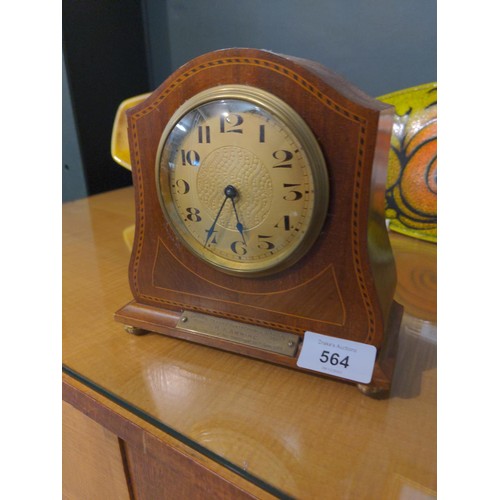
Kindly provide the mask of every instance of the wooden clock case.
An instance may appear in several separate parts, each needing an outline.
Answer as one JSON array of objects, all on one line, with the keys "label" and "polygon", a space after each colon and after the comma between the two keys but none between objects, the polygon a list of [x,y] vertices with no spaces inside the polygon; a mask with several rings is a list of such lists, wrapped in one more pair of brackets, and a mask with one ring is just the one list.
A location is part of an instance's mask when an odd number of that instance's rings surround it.
[{"label": "wooden clock case", "polygon": [[[296,366],[297,356],[286,356],[250,346],[178,330],[176,326],[183,311],[192,311],[295,334],[301,338],[308,331],[374,345],[378,351],[372,381],[364,387],[367,392],[388,390],[391,381],[396,341],[403,309],[393,299],[396,281],[395,267],[384,219],[386,169],[392,126],[393,108],[367,96],[324,67],[314,62],[253,49],[228,49],[213,52],[194,59],[175,72],[145,101],[127,112],[128,130],[135,192],[136,222],[135,238],[129,269],[129,280],[134,299],[116,313],[116,319],[132,328],[133,332],[152,331],[235,352],[301,370]],[[174,113],[187,99],[208,88],[236,83],[257,87],[279,97],[299,113],[316,136],[325,158],[330,178],[330,197],[328,213],[321,233],[307,255],[287,270],[264,277],[238,277],[221,272],[198,259],[180,243],[163,215],[156,189],[155,166],[158,145],[166,124]]]}]

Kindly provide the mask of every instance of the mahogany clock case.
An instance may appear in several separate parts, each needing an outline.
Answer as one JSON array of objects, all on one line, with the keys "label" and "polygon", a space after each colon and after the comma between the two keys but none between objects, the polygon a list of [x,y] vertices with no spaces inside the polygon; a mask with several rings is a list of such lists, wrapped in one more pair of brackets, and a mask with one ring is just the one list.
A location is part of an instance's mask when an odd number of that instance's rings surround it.
[{"label": "mahogany clock case", "polygon": [[[395,266],[385,224],[384,212],[386,168],[394,108],[369,97],[318,63],[254,49],[226,49],[203,55],[189,62],[174,73],[145,101],[127,112],[129,140],[135,191],[136,221],[135,239],[129,269],[129,280],[134,299],[115,314],[117,320],[133,327],[175,336],[297,368],[296,359],[233,343],[179,332],[175,327],[184,309],[303,336],[308,331],[374,345],[379,351],[372,384],[385,387],[391,382],[391,360],[402,311],[393,300],[396,281]],[[307,254],[289,269],[262,277],[240,277],[221,272],[198,259],[180,243],[165,218],[158,198],[155,175],[155,165],[158,147],[166,125],[179,107],[198,93],[219,86],[235,84],[252,86],[277,96],[294,109],[309,126],[321,147],[329,174],[329,201],[326,219],[321,232]]]}]

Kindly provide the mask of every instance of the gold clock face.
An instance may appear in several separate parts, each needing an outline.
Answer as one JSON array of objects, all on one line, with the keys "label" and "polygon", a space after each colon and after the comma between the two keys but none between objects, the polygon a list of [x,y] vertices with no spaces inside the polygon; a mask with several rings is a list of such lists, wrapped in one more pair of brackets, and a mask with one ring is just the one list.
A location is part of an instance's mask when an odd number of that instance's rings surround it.
[{"label": "gold clock face", "polygon": [[213,88],[196,95],[185,103],[173,116],[165,128],[157,153],[157,189],[164,214],[177,235],[190,251],[206,262],[227,273],[245,276],[265,275],[282,270],[296,262],[308,251],[318,236],[326,216],[328,201],[328,176],[323,156],[313,134],[301,117],[285,103],[273,95],[252,87],[236,85]]}]

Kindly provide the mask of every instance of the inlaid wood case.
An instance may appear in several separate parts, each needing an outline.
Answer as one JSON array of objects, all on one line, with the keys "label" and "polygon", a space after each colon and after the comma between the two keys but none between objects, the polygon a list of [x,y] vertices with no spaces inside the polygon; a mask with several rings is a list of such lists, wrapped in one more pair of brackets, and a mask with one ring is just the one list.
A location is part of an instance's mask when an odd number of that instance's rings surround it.
[{"label": "inlaid wood case", "polygon": [[[396,281],[395,267],[384,219],[385,181],[393,113],[392,107],[370,98],[329,70],[314,62],[253,49],[227,49],[206,54],[191,61],[172,74],[150,97],[127,113],[136,209],[136,231],[129,271],[129,282],[134,299],[116,313],[116,319],[130,327],[133,332],[153,331],[303,370],[297,366],[305,331],[374,346],[377,352],[372,380],[363,386],[370,393],[389,389],[402,309],[393,300]],[[181,172],[188,152],[199,157],[198,165],[187,165],[198,190],[204,166],[203,148],[211,146],[210,152],[230,147],[247,152],[249,143],[228,145],[228,133],[217,142],[224,129],[216,127],[217,121],[196,122],[191,127],[201,127],[198,148],[187,143],[171,153],[165,168],[172,177],[172,199],[159,193],[160,159],[167,131],[183,125],[182,118],[189,110],[185,104],[216,89],[217,102],[224,101],[224,88],[244,88],[238,99],[245,102],[245,89],[271,96],[298,115],[312,133],[324,160],[326,181],[305,190],[300,187],[281,193],[282,185],[287,185],[285,168],[274,170],[279,159],[287,159],[279,146],[268,145],[269,154],[260,150],[265,122],[252,132],[245,128],[251,117],[241,113],[241,122],[227,118],[226,127],[238,125],[234,141],[255,132],[255,147],[252,152],[270,173],[274,197],[291,201],[285,207],[307,197],[311,206],[317,202],[312,193],[327,193],[317,232],[301,235],[307,247],[296,259],[261,273],[243,273],[214,266],[210,254],[228,233],[227,253],[235,262],[258,257],[257,248],[269,250],[274,243],[263,244],[262,234],[244,225],[249,218],[245,208],[230,229],[218,216],[226,210],[229,222],[232,201],[237,218],[245,197],[254,196],[249,182],[237,181],[234,195],[220,193],[221,209],[217,215],[207,207],[199,206],[197,218],[180,215],[178,225],[186,224],[187,230],[209,235],[199,247],[209,255],[206,259],[187,245],[167,210],[175,209],[176,198],[186,195],[188,182],[183,179],[182,190],[175,186],[175,169]],[[288,215],[275,214],[268,228],[292,233],[294,226],[294,209]],[[291,333],[292,351],[268,348],[266,338]],[[188,329],[183,323],[199,315],[202,325],[220,317],[237,323],[216,322],[214,327]],[[253,327],[263,327],[256,333],[242,333],[238,340],[238,323],[244,332]],[[303,149],[299,138],[295,158]],[[287,119],[280,116],[280,122],[288,126]],[[212,237],[217,230],[217,239],[212,245]],[[179,109],[186,111],[178,120]],[[222,187],[231,180],[221,179]],[[192,198],[201,205],[200,198]]]}]

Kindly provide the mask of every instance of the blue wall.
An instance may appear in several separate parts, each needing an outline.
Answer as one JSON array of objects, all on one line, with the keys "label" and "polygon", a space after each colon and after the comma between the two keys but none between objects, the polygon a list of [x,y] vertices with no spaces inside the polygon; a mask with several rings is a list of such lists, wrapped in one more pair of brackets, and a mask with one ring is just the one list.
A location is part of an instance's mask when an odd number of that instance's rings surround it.
[{"label": "blue wall", "polygon": [[259,48],[318,61],[346,78],[370,95],[376,96],[407,87],[436,80],[436,0],[430,0],[179,0],[144,0],[150,59],[150,80],[152,88],[158,86],[169,74],[191,58],[212,50],[237,46]]},{"label": "blue wall", "polygon": [[68,200],[119,187],[131,182],[129,173],[110,160],[109,145],[114,114],[121,100],[154,89],[173,71],[192,58],[212,50],[231,47],[248,47],[264,49],[317,61],[338,73],[370,95],[377,96],[396,90],[436,80],[436,0],[119,0],[89,0],[80,3],[67,0],[63,2],[64,51],[66,62],[63,91],[63,199]]}]

